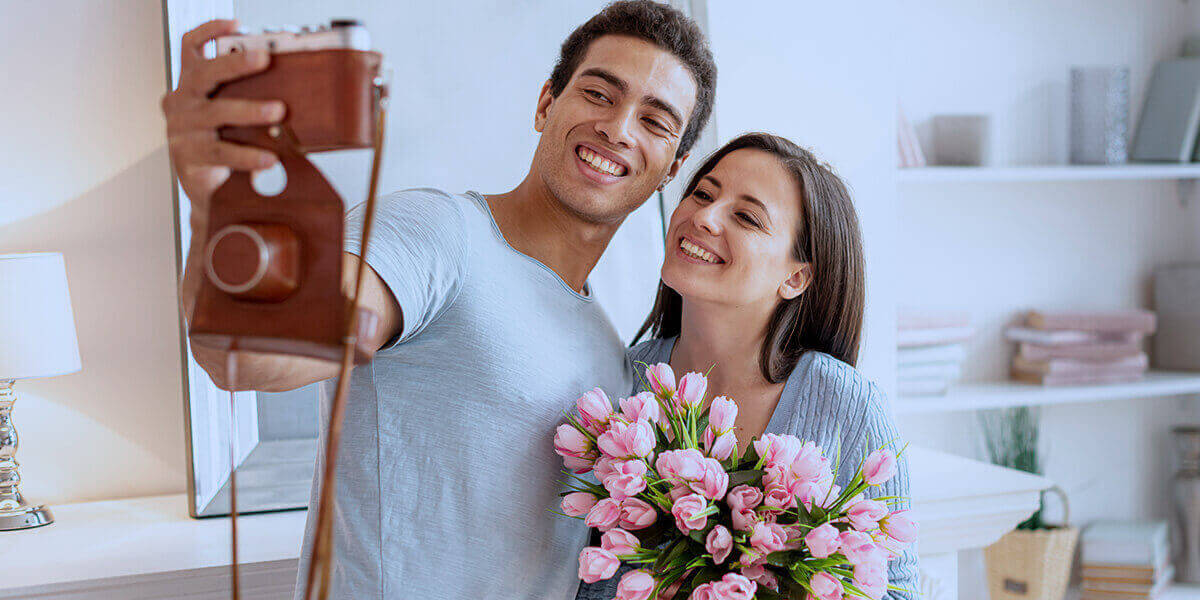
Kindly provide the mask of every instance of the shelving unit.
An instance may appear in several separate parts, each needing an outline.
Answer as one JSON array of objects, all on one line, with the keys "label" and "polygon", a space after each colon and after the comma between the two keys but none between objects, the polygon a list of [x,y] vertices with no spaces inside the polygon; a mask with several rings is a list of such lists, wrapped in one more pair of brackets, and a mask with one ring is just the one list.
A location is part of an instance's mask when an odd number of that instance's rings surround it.
[{"label": "shelving unit", "polygon": [[895,407],[897,414],[910,414],[958,412],[1019,406],[1035,406],[1185,395],[1200,394],[1200,372],[1150,371],[1143,380],[1128,383],[1075,386],[1043,386],[1011,381],[967,383],[953,384],[948,394],[941,396],[898,397]]},{"label": "shelving unit", "polygon": [[1132,180],[1175,180],[1192,181],[1200,179],[1200,164],[1127,164],[1123,165],[1054,165],[995,167],[944,167],[902,168],[897,170],[897,182],[903,184],[957,182],[1024,182]]}]

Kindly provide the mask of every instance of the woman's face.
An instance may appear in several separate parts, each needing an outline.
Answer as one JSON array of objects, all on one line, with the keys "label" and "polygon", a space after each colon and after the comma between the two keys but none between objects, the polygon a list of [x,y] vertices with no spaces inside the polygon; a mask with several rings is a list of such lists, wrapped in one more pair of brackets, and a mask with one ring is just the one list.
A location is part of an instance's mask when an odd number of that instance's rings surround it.
[{"label": "woman's face", "polygon": [[686,299],[713,302],[739,307],[752,306],[772,308],[782,299],[790,299],[800,294],[809,282],[809,266],[796,258],[793,247],[801,217],[801,190],[794,178],[772,154],[756,149],[740,149],[727,154],[698,183],[692,193],[684,198],[672,215],[668,229],[666,255],[661,274],[662,281]]}]

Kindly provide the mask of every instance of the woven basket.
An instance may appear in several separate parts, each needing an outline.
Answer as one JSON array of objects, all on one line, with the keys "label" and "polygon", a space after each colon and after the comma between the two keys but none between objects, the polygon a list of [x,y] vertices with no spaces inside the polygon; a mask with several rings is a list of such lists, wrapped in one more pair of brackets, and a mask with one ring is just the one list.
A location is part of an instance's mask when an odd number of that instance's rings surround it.
[{"label": "woven basket", "polygon": [[990,600],[1061,600],[1066,592],[1079,530],[1069,526],[1069,514],[1065,493],[1056,486],[1046,491],[1055,491],[1062,500],[1064,508],[1064,522],[1061,527],[1039,530],[1015,530],[1008,533],[984,550],[987,567]]}]

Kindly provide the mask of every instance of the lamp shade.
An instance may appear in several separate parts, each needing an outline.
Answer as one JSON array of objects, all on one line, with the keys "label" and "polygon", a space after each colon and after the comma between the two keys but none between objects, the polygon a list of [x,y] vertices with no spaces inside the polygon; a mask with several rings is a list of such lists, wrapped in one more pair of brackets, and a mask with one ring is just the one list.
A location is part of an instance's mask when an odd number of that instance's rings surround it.
[{"label": "lamp shade", "polygon": [[63,257],[61,253],[0,254],[0,380],[51,376],[78,371],[81,367]]}]

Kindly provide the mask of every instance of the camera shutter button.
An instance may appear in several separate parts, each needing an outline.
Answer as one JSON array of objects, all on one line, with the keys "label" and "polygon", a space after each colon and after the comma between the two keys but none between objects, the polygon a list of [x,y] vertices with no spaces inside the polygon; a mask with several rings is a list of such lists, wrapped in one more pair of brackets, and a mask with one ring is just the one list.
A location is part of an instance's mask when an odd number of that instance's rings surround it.
[{"label": "camera shutter button", "polygon": [[300,248],[298,238],[288,226],[276,223],[244,223],[228,225],[216,232],[208,242],[205,255],[206,273],[211,283],[222,291],[240,299],[278,302],[284,300],[298,288],[300,271]]}]

